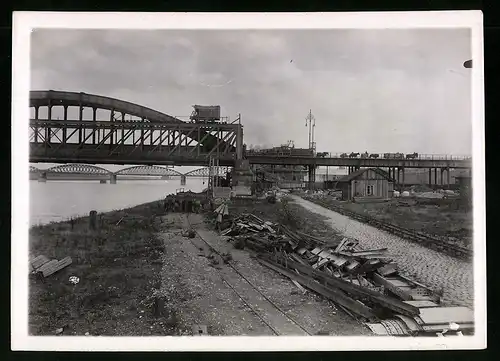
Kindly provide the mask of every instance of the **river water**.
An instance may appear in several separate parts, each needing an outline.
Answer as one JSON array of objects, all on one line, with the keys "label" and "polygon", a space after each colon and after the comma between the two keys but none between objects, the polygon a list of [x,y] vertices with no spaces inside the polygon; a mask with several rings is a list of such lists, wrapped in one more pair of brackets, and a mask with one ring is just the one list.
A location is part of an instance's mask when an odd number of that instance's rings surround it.
[{"label": "river water", "polygon": [[101,184],[97,181],[50,181],[44,182],[30,181],[30,226],[65,220],[71,217],[87,215],[92,210],[103,212],[131,207],[136,205],[161,199],[180,188],[197,192],[206,188],[206,179],[196,178],[186,178],[186,185],[180,186],[180,179],[170,180],[143,180],[119,181],[115,184]]}]

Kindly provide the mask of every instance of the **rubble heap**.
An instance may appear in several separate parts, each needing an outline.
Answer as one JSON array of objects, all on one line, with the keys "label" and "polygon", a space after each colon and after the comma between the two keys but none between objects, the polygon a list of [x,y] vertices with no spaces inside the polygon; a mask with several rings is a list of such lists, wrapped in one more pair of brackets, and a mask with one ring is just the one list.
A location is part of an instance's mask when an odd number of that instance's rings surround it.
[{"label": "rubble heap", "polygon": [[293,231],[285,226],[263,220],[252,214],[243,214],[233,220],[221,233],[237,248],[245,248],[251,250],[263,265],[289,278],[304,292],[309,289],[333,301],[353,317],[363,320],[374,333],[388,335],[446,335],[472,332],[474,327],[472,310],[465,307],[445,307],[440,304],[440,297],[427,287],[400,274],[397,265],[392,259],[386,248],[369,250],[361,248],[357,240],[340,236],[333,239],[324,240],[298,231]]}]

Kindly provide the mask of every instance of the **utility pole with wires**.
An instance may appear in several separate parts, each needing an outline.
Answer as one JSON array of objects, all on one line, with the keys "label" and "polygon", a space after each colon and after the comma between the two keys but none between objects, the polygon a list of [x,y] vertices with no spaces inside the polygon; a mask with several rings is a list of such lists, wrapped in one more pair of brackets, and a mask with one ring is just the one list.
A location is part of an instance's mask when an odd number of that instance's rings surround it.
[{"label": "utility pole with wires", "polygon": [[[315,118],[312,114],[312,110],[311,109],[306,119],[306,127],[309,126],[309,149],[312,150],[313,156],[315,155],[315,149],[314,134],[315,122]],[[314,165],[309,165],[308,168],[308,186],[310,190],[313,190],[315,186],[316,176],[316,166]]]},{"label": "utility pole with wires", "polygon": [[309,126],[309,146],[308,144],[309,149],[315,150],[314,134],[315,122],[315,118],[313,114],[312,116],[312,110],[310,110],[310,111],[307,117],[306,116],[306,121],[305,125],[306,127]]}]

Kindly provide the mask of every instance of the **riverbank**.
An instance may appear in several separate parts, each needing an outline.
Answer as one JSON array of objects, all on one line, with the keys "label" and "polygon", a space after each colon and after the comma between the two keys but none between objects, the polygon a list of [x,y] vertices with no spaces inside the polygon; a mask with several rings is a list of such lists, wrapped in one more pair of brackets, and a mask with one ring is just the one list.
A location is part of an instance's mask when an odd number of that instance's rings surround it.
[{"label": "riverbank", "polygon": [[[159,288],[161,281],[159,276],[162,265],[163,243],[156,234],[160,230],[162,209],[159,202],[152,202],[128,209],[98,214],[98,228],[94,231],[89,230],[89,217],[83,217],[68,221],[32,227],[29,232],[30,240],[30,259],[40,255],[58,259],[70,256],[74,262],[60,271],[42,280],[31,275],[29,282],[29,334],[34,335],[54,335],[56,331],[62,329],[61,335],[100,335],[111,336],[157,335],[166,333],[154,326],[159,322],[154,316],[148,303],[155,289]],[[68,281],[71,276],[79,277],[79,282],[75,285]]]},{"label": "riverbank", "polygon": [[[210,335],[273,335],[275,330],[279,330],[278,334],[292,334],[301,327],[309,334],[338,335],[373,335],[366,327],[324,298],[311,292],[302,293],[290,280],[263,266],[245,250],[236,249],[209,226],[211,214],[165,213],[157,201],[128,209],[98,215],[98,228],[95,232],[88,229],[88,217],[77,218],[73,225],[69,221],[34,227],[30,231],[30,256],[34,257],[42,254],[50,258],[72,257],[72,264],[42,281],[30,276],[29,331],[31,335],[122,336],[174,335],[191,335],[196,325],[204,326]],[[333,232],[321,218],[295,204],[282,203],[270,204],[264,200],[247,204],[232,204],[230,212],[234,214],[249,211],[266,219],[302,229],[314,235],[326,237]],[[191,227],[204,234],[213,246],[230,257],[228,262],[214,261],[213,252],[200,237],[188,238],[185,231]],[[272,310],[264,313],[265,320],[260,319],[252,308]],[[68,280],[72,276],[78,277],[79,281],[75,286]],[[290,319],[301,326],[290,329]],[[237,267],[245,278],[234,272],[232,267]],[[274,303],[271,307],[262,297]]]}]

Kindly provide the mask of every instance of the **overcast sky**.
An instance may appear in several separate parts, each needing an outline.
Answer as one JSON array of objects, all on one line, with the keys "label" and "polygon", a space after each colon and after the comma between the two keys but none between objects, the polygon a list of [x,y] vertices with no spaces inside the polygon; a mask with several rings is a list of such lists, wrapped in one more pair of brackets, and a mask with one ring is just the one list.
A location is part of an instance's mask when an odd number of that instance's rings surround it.
[{"label": "overcast sky", "polygon": [[245,144],[279,145],[293,138],[297,147],[307,147],[308,136],[305,120],[310,108],[316,119],[315,137],[318,151],[345,152],[388,152],[448,154],[471,154],[471,70],[463,68],[464,61],[471,58],[470,29],[399,30],[240,30],[236,31],[180,30],[43,30],[32,32],[31,80],[33,90],[62,90],[92,93],[134,102],[174,116],[189,116],[193,104],[220,104],[224,115],[233,118],[241,112]]}]

